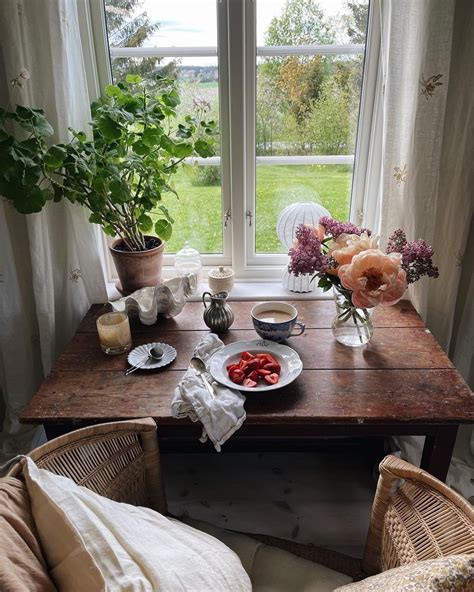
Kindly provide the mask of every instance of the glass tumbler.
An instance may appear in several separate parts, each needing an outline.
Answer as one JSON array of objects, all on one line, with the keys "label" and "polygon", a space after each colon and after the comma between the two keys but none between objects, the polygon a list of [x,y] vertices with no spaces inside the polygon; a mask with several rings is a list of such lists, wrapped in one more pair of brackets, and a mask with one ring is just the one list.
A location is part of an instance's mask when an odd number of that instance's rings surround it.
[{"label": "glass tumbler", "polygon": [[117,312],[111,312],[100,316],[96,321],[100,344],[102,351],[109,355],[116,355],[121,354],[127,351],[131,348],[132,342],[128,314]]}]

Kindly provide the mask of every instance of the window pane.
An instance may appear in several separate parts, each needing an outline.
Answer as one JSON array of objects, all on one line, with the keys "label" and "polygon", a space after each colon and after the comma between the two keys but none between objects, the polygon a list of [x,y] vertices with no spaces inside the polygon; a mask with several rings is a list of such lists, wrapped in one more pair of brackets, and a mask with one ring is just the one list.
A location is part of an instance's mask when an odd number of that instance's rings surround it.
[{"label": "window pane", "polygon": [[[285,253],[276,234],[276,224],[282,209],[293,202],[312,201],[322,204],[336,218],[349,219],[353,163],[355,150],[363,72],[364,54],[352,46],[347,54],[290,55],[283,49],[280,55],[257,58],[256,79],[256,156],[268,159],[264,165],[256,167],[256,213],[255,236],[256,253]],[[338,44],[351,45],[365,43],[368,0],[277,0],[257,0],[257,46],[288,46]],[[318,157],[345,156],[345,164],[310,164],[298,165],[290,162],[295,157]],[[278,164],[271,165],[273,157],[279,157]]]},{"label": "window pane", "polygon": [[348,220],[352,179],[352,165],[336,165],[270,166],[262,165],[257,167],[256,202],[256,253],[286,253],[287,249],[281,244],[276,232],[276,228],[279,215],[286,206],[298,202],[314,202],[320,204],[330,211],[334,218]]},{"label": "window pane", "polygon": [[[106,9],[110,45],[118,43],[118,32],[121,28],[128,32],[128,42],[122,46],[175,46],[215,45],[217,37],[216,28],[216,9],[215,0],[201,0],[197,2],[172,1],[106,0]],[[179,199],[172,193],[164,194],[165,205],[175,220],[173,235],[166,248],[167,253],[177,252],[187,240],[202,253],[223,253],[220,165],[187,166],[171,177],[171,182],[179,195]],[[128,73],[140,74],[152,88],[157,85],[156,74],[176,79],[181,102],[177,108],[178,116],[176,124],[183,122],[185,116],[190,114],[219,122],[219,105],[218,62],[216,57],[212,57],[116,58],[112,57],[111,63],[114,81],[124,80]],[[213,137],[215,156],[220,155],[220,135]],[[169,31],[173,26],[173,43],[169,37],[157,37],[158,33]],[[200,14],[194,21],[191,17],[197,9]],[[135,36],[131,35],[133,26],[136,30]],[[127,11],[123,8],[131,5],[132,9]],[[196,28],[194,32],[190,30],[191,24]],[[200,27],[205,20],[206,29]],[[181,40],[181,32],[187,32]],[[153,218],[163,217],[157,213]],[[206,36],[202,36],[203,31],[207,31]]]},{"label": "window pane", "polygon": [[106,0],[105,5],[109,42],[112,47],[190,47],[217,46],[217,23],[216,0]]}]

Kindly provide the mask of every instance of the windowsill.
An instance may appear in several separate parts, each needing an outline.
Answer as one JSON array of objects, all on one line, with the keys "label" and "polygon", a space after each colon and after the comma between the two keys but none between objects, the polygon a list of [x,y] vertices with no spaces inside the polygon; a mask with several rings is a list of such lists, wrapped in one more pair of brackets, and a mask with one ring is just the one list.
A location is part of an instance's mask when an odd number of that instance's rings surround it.
[{"label": "windowsill", "polygon": [[[232,301],[261,300],[323,300],[332,298],[331,293],[325,293],[317,287],[314,292],[306,293],[297,293],[289,291],[284,288],[279,280],[262,282],[256,281],[244,281],[236,282],[229,298]],[[207,283],[201,282],[196,293],[191,295],[187,301],[200,301],[202,297],[202,293],[209,290]],[[121,296],[117,290],[114,283],[108,283],[107,288],[109,301],[118,300]]]}]

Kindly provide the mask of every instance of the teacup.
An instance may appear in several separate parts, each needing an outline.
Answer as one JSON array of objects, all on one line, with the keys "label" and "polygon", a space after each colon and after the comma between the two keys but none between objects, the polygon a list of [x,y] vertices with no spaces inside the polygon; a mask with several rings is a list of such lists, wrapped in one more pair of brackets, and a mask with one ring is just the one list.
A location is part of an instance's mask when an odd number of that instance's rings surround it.
[{"label": "teacup", "polygon": [[[297,309],[293,306],[285,302],[277,302],[271,301],[258,304],[252,308],[251,314],[255,330],[262,339],[274,341],[279,343],[290,337],[301,335],[305,330],[305,325],[297,320]],[[293,332],[296,325],[299,329],[299,332]]]}]

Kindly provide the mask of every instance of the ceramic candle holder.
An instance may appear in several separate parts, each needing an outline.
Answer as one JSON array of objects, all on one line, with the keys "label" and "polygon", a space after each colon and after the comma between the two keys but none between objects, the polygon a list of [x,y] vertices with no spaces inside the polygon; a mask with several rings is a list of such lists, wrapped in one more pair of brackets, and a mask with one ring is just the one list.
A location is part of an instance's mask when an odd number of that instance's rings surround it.
[{"label": "ceramic candle holder", "polygon": [[131,348],[132,342],[128,315],[117,312],[112,312],[103,315],[98,318],[96,323],[99,337],[100,345],[103,352],[109,355],[117,355],[126,352]]}]

